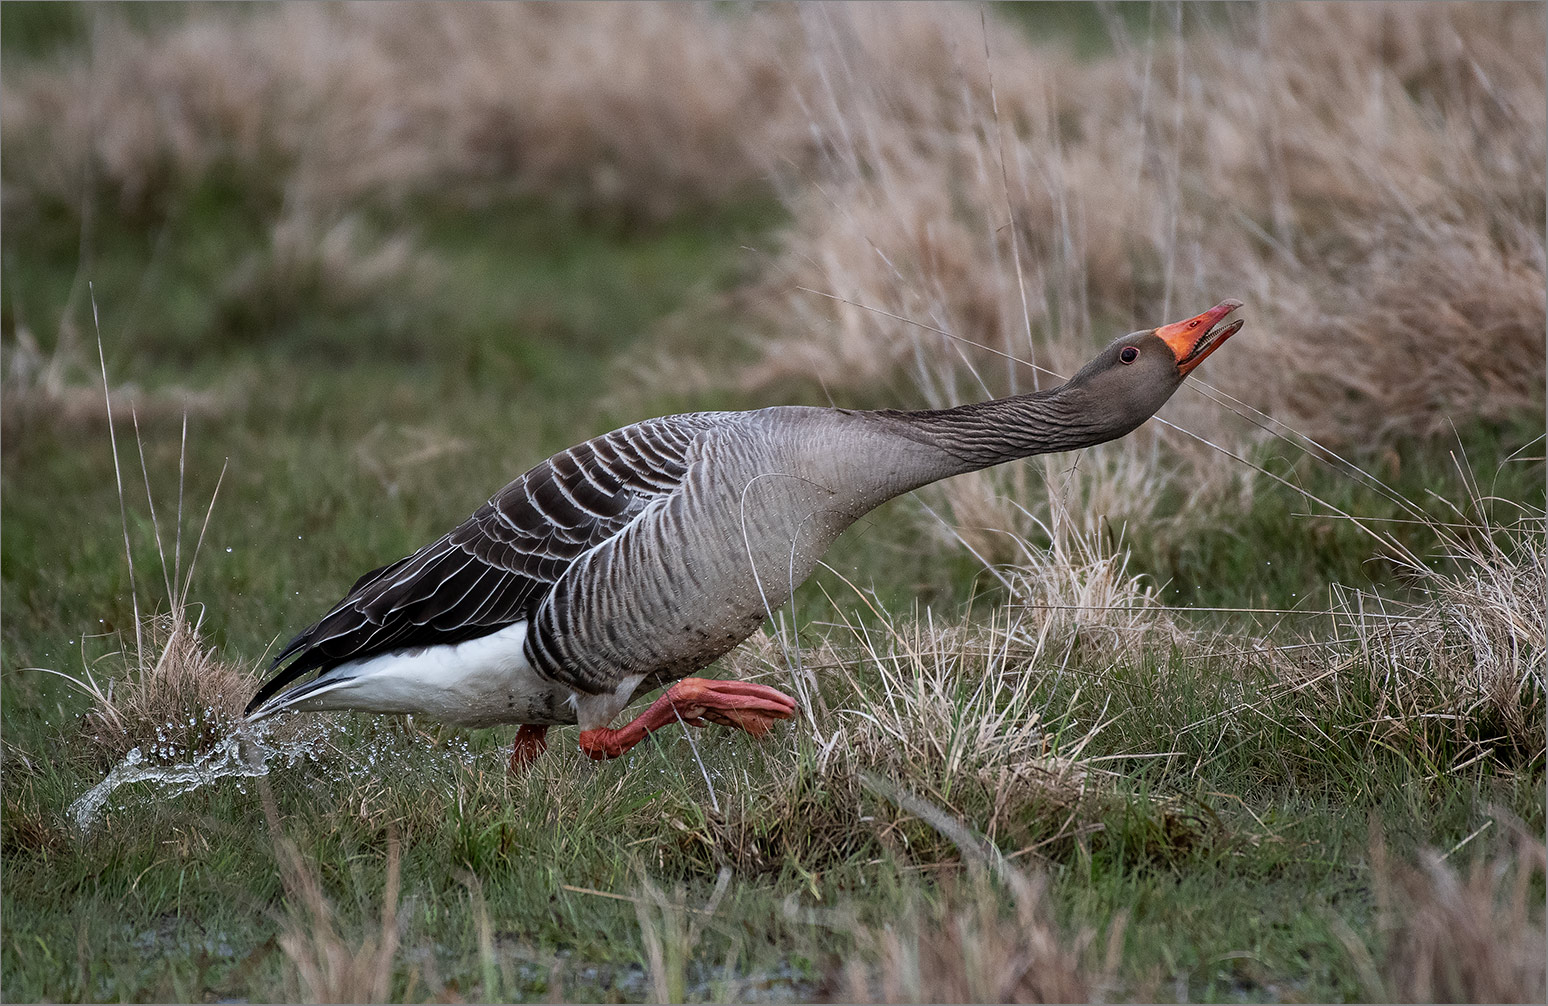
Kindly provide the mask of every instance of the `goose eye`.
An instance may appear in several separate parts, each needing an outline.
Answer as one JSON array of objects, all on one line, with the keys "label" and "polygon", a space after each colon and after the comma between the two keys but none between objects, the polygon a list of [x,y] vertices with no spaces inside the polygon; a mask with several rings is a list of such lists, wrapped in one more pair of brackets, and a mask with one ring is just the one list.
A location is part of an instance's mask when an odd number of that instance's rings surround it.
[{"label": "goose eye", "polygon": [[1120,352],[1119,357],[1120,361],[1125,364],[1130,364],[1136,360],[1139,354],[1137,348],[1131,346],[1125,348]]}]

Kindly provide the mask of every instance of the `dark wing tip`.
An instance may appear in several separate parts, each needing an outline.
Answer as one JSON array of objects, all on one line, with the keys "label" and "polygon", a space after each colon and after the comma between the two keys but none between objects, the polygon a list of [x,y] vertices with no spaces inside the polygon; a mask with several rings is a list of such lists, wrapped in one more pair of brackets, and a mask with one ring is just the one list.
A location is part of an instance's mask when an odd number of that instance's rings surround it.
[{"label": "dark wing tip", "polygon": [[[326,663],[326,659],[315,651],[307,651],[307,644],[311,634],[310,629],[292,640],[271,663],[269,672],[272,676],[262,685],[244,709],[244,716],[250,716],[284,687],[302,676]],[[299,653],[299,657],[287,667],[276,671],[280,664]]]}]

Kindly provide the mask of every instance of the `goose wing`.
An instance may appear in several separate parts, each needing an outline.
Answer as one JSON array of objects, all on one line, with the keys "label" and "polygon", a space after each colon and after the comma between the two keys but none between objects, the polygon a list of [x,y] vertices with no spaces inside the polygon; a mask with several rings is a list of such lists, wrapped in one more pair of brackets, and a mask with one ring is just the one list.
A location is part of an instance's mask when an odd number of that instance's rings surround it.
[{"label": "goose wing", "polygon": [[406,557],[365,574],[324,617],[294,637],[273,660],[271,671],[290,661],[264,684],[247,708],[250,712],[302,675],[384,652],[462,642],[528,618],[564,573],[579,558],[620,532],[654,501],[675,493],[690,465],[694,441],[724,414],[696,413],[650,420],[617,430],[558,453],[512,481],[452,531]]}]

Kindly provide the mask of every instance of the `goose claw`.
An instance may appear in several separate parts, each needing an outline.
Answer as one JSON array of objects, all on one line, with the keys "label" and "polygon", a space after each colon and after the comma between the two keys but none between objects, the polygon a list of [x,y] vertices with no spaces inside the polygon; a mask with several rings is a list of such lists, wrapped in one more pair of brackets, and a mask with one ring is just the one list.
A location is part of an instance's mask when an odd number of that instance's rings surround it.
[{"label": "goose claw", "polygon": [[689,677],[675,683],[636,719],[618,729],[599,728],[582,731],[579,740],[581,750],[593,759],[618,757],[656,730],[673,723],[699,727],[706,721],[743,730],[756,738],[764,736],[777,720],[790,718],[798,707],[794,699],[770,687],[746,681],[727,681]]}]

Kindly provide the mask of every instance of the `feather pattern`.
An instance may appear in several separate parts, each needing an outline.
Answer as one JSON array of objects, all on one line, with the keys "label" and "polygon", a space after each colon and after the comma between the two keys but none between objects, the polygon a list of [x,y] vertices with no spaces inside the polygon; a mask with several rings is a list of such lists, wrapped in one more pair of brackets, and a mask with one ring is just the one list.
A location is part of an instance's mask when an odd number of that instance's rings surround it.
[{"label": "feather pattern", "polygon": [[315,623],[295,636],[276,656],[271,667],[291,663],[263,685],[248,708],[253,709],[305,674],[385,652],[459,643],[526,619],[579,556],[617,534],[640,514],[651,501],[673,491],[688,468],[694,440],[735,413],[696,413],[654,419],[612,432],[560,452],[512,481],[456,528],[412,554],[361,576],[346,596]]}]

